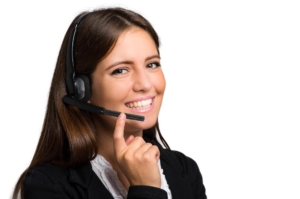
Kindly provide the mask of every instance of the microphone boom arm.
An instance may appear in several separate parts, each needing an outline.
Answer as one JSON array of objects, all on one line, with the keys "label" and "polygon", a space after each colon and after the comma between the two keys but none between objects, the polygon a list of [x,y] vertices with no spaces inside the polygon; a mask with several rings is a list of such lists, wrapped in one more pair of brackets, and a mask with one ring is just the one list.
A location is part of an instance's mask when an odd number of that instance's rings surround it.
[{"label": "microphone boom arm", "polygon": [[[119,116],[121,112],[110,110],[84,102],[75,99],[70,96],[66,95],[63,98],[63,102],[65,102],[67,104],[75,106],[79,108],[87,111],[105,115],[113,116],[117,117]],[[137,115],[126,113],[125,112],[126,118],[127,119],[128,119],[140,121],[144,121],[144,116]]]}]

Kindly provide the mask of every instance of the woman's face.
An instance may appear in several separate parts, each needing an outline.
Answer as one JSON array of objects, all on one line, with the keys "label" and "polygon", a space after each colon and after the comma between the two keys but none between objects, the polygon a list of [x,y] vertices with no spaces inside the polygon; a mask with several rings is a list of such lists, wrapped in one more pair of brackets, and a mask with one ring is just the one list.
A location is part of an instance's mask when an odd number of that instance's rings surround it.
[{"label": "woman's face", "polygon": [[[112,51],[97,65],[96,70],[91,74],[92,84],[92,95],[90,103],[107,109],[144,116],[146,120],[142,121],[126,120],[125,132],[139,131],[150,128],[156,123],[162,101],[165,88],[165,79],[160,64],[160,58],[154,42],[150,35],[145,31],[139,28],[131,28],[120,35]],[[107,130],[114,130],[116,119],[115,117],[99,115],[96,120],[99,125]]]}]

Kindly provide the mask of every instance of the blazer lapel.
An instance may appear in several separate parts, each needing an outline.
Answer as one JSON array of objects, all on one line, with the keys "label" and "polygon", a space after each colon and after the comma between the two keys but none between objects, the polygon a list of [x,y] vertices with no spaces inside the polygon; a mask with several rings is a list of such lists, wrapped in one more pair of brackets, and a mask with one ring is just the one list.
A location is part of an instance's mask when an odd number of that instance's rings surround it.
[{"label": "blazer lapel", "polygon": [[145,133],[143,137],[146,142],[149,142],[155,145],[159,148],[160,152],[161,167],[165,176],[171,192],[172,194],[172,199],[194,199],[193,193],[185,171],[184,170],[182,165],[180,164],[178,159],[170,153],[168,153],[166,149],[163,149],[163,148],[160,144],[153,141],[146,135],[145,136]]},{"label": "blazer lapel", "polygon": [[113,199],[113,198],[111,194],[106,188],[96,174],[93,172],[92,178],[87,190],[88,194],[88,199],[97,199],[101,198],[106,199]]},{"label": "blazer lapel", "polygon": [[73,199],[97,199],[102,198],[109,199],[113,199],[113,197],[93,171],[90,163],[88,163],[80,167],[74,168],[69,169],[69,181],[73,186],[77,192],[73,195],[78,196]]}]

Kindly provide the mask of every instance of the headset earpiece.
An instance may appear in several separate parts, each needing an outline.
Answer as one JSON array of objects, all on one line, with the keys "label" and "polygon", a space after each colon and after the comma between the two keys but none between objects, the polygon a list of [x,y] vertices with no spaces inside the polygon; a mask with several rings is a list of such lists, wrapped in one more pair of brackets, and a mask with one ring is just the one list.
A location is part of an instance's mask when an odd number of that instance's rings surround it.
[{"label": "headset earpiece", "polygon": [[80,100],[84,102],[86,102],[90,99],[91,95],[90,82],[89,77],[85,75],[80,75],[74,78],[74,84],[76,95],[78,100]]}]

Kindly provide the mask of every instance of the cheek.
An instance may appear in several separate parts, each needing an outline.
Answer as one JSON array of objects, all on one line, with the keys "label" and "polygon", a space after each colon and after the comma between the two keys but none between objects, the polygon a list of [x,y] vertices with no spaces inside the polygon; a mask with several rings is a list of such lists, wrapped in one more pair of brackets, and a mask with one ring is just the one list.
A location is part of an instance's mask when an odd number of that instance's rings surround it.
[{"label": "cheek", "polygon": [[107,100],[113,100],[115,99],[119,101],[119,100],[124,99],[126,98],[130,90],[130,84],[127,80],[127,82],[117,82],[116,81],[109,83],[109,82],[104,86],[105,92],[105,93],[108,97],[106,98],[110,98]]},{"label": "cheek", "polygon": [[117,101],[121,101],[119,100],[125,99],[128,93],[128,84],[120,82],[120,83],[113,81],[115,82],[112,82],[108,80],[104,80],[100,82],[95,82],[93,86],[92,87],[92,95],[91,102],[93,102],[100,105],[111,104],[112,106],[112,102]]},{"label": "cheek", "polygon": [[159,75],[155,76],[154,81],[153,79],[154,85],[158,94],[163,94],[165,90],[166,84],[165,78],[163,73],[161,72]]}]

